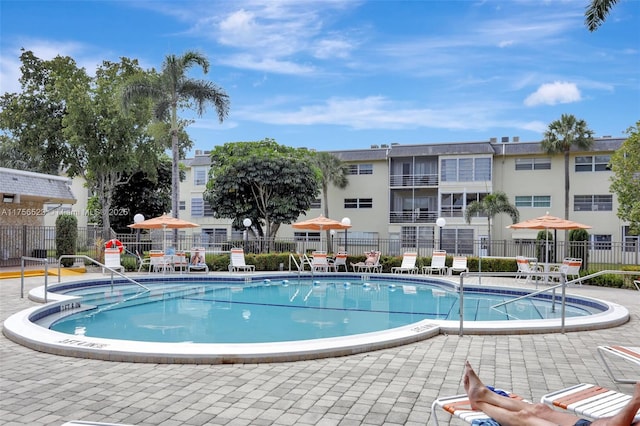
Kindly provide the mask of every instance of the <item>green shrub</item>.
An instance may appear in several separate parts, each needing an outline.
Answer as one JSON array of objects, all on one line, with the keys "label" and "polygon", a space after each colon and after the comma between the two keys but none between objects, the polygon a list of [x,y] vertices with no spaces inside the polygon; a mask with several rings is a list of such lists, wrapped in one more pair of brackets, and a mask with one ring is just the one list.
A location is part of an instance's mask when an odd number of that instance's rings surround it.
[{"label": "green shrub", "polygon": [[[60,214],[56,220],[56,257],[59,257],[63,255],[76,255],[76,247],[78,235],[78,228],[77,219],[74,215],[66,214]],[[62,266],[68,267],[74,265],[74,259],[63,259],[61,262]]]}]

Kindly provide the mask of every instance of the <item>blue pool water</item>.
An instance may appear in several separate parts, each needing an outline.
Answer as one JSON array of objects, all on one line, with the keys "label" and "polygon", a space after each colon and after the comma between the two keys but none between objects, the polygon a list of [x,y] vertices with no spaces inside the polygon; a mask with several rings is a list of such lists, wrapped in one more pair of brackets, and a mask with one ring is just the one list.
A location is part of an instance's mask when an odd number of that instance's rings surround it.
[{"label": "blue pool water", "polygon": [[[163,342],[224,343],[250,343],[291,341],[344,336],[390,329],[424,320],[459,320],[459,294],[436,285],[387,281],[363,282],[350,282],[326,280],[275,280],[255,283],[222,282],[198,282],[145,284],[151,291],[144,291],[140,287],[127,285],[87,287],[64,293],[83,296],[83,306],[91,307],[85,311],[65,317],[51,325],[50,329],[68,334],[126,340]],[[506,294],[464,291],[464,321],[499,321],[560,318],[559,301],[554,304],[549,300],[529,298],[495,309],[490,307],[514,297]],[[566,317],[590,315],[596,310],[584,305],[567,305]]]}]

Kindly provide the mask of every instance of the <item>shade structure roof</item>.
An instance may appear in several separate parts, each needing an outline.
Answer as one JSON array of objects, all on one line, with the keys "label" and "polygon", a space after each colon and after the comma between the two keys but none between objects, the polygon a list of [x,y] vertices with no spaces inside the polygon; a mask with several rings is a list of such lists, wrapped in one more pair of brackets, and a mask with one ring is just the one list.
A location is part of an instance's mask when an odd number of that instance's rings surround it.
[{"label": "shade structure roof", "polygon": [[567,230],[582,229],[588,229],[592,228],[591,226],[545,214],[545,215],[507,226],[507,228],[516,229],[537,229],[541,230],[546,229]]},{"label": "shade structure roof", "polygon": [[339,221],[320,215],[320,216],[302,221],[291,224],[294,229],[316,230],[321,231],[335,229],[341,230],[350,228],[352,225],[344,225]]},{"label": "shade structure roof", "polygon": [[200,225],[181,219],[172,217],[165,214],[158,217],[145,220],[144,221],[128,225],[128,227],[136,229],[171,229],[192,228],[200,226]]}]

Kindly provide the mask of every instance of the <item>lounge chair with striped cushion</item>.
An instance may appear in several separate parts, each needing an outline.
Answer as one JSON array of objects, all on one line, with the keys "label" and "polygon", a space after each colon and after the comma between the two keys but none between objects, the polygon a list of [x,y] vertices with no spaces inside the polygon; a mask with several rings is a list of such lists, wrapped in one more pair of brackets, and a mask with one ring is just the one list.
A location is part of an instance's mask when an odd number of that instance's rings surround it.
[{"label": "lounge chair with striped cushion", "polygon": [[[567,411],[577,416],[591,419],[593,420],[605,417],[610,417],[616,414],[631,400],[631,396],[626,394],[604,388],[596,385],[584,383],[544,395],[541,399],[541,402],[556,409]],[[640,421],[640,409],[633,421]]]},{"label": "lounge chair with striped cushion", "polygon": [[[630,383],[632,384],[640,381],[640,347],[618,346],[598,346],[598,352],[609,374],[614,381],[621,383]],[[635,374],[631,377],[616,377],[612,369],[611,360],[615,359],[628,362],[635,364]]]},{"label": "lounge chair with striped cushion", "polygon": [[[440,408],[452,415],[470,424],[471,424],[476,420],[488,420],[492,419],[488,415],[481,411],[472,409],[467,394],[437,398],[432,404],[431,409],[432,417],[436,426],[438,425],[437,408]],[[514,398],[527,402],[530,402],[517,395],[504,391],[510,398]]]}]

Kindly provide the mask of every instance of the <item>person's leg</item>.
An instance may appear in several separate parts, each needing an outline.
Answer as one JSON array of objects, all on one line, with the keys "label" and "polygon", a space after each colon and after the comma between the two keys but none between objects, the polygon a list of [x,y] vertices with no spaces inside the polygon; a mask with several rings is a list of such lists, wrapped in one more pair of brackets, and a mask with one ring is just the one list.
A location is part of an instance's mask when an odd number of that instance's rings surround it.
[{"label": "person's leg", "polygon": [[[624,426],[631,425],[634,418],[640,409],[640,382],[635,383],[634,393],[631,399],[628,403],[619,413],[612,417],[599,419],[592,422],[592,426]],[[633,424],[636,425],[640,424],[640,421]]]},{"label": "person's leg", "polygon": [[514,425],[525,426],[549,426],[553,425],[572,426],[580,419],[571,414],[555,411],[543,404],[534,404],[499,395],[489,389],[484,385],[468,362],[466,362],[463,384],[469,398],[472,408],[482,411],[504,426]]}]

